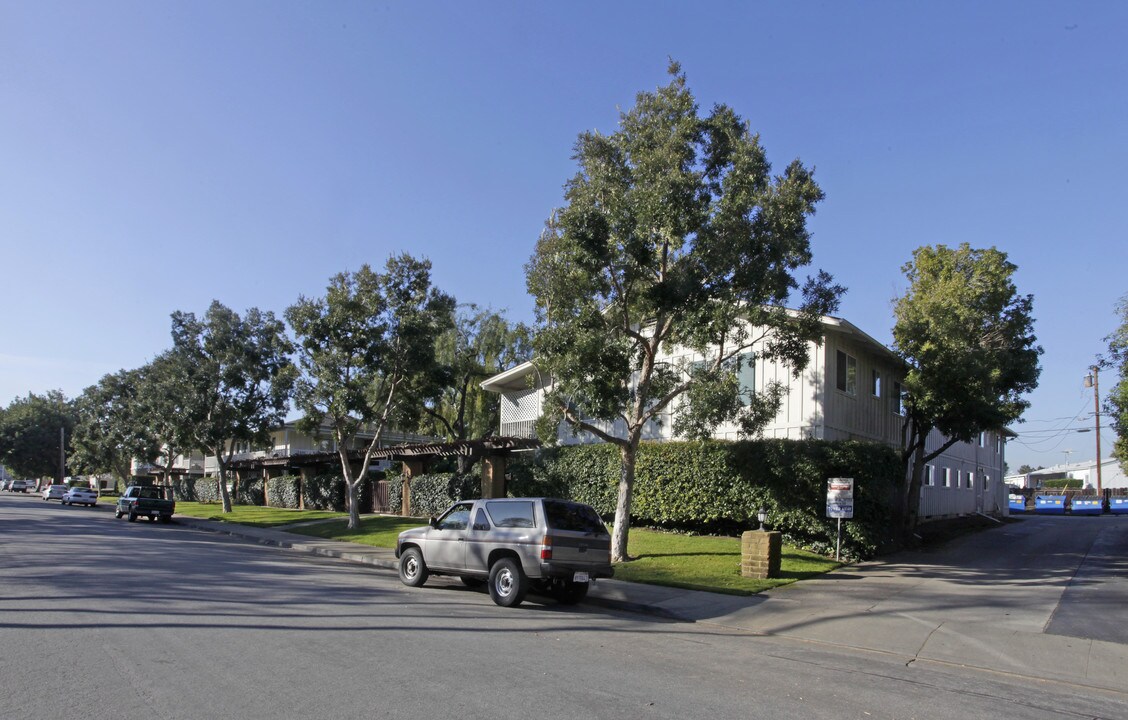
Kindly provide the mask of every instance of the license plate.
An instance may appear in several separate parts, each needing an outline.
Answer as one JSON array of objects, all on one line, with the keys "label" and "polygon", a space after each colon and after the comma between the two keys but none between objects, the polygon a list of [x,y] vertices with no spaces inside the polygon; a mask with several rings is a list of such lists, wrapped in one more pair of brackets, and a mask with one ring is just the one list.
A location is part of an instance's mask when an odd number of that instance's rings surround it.
[{"label": "license plate", "polygon": [[590,578],[588,572],[575,572],[573,579],[574,582],[589,582]]}]

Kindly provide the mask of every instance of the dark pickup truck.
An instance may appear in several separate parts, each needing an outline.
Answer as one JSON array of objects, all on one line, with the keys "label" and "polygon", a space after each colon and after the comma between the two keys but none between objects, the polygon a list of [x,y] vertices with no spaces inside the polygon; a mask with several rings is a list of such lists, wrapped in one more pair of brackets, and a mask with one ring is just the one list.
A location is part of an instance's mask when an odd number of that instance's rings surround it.
[{"label": "dark pickup truck", "polygon": [[138,516],[147,516],[151,522],[159,519],[166,523],[170,522],[175,509],[175,500],[165,498],[163,489],[155,486],[134,486],[129,487],[119,499],[116,506],[115,517],[120,518],[126,515],[130,522],[135,522]]}]

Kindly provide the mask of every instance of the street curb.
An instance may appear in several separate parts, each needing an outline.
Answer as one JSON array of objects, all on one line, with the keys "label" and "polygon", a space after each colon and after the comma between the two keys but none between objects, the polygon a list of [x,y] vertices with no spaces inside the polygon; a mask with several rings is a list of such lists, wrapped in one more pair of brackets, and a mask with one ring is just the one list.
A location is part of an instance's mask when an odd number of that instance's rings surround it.
[{"label": "street curb", "polygon": [[[351,552],[306,541],[269,537],[238,525],[179,515],[175,517],[180,524],[191,529],[220,534],[265,546],[275,547],[377,568],[398,573],[398,561],[377,557],[375,553]],[[692,623],[697,621],[682,617],[661,607],[633,601],[602,597],[597,594],[589,594],[583,602],[588,605],[647,615],[666,620]],[[286,533],[274,529],[271,533]],[[598,592],[597,583],[593,591]],[[382,550],[381,555],[388,551]]]}]

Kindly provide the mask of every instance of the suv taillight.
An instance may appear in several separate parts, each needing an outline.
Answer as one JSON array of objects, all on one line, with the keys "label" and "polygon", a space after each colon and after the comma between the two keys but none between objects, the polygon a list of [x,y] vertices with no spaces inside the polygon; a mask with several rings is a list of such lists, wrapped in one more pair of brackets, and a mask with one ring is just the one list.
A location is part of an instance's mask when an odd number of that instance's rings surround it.
[{"label": "suv taillight", "polygon": [[540,559],[543,561],[552,560],[552,537],[547,535],[543,539],[540,554]]}]

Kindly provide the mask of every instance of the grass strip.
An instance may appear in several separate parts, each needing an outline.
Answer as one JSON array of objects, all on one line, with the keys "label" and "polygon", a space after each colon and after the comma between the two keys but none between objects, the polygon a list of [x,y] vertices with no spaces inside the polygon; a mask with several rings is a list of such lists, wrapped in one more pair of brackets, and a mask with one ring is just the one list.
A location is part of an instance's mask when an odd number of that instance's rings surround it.
[{"label": "grass strip", "polygon": [[176,513],[203,519],[267,528],[279,527],[296,523],[343,517],[345,513],[330,511],[318,511],[245,505],[232,505],[232,513],[223,513],[221,503],[208,503],[177,501]]}]

